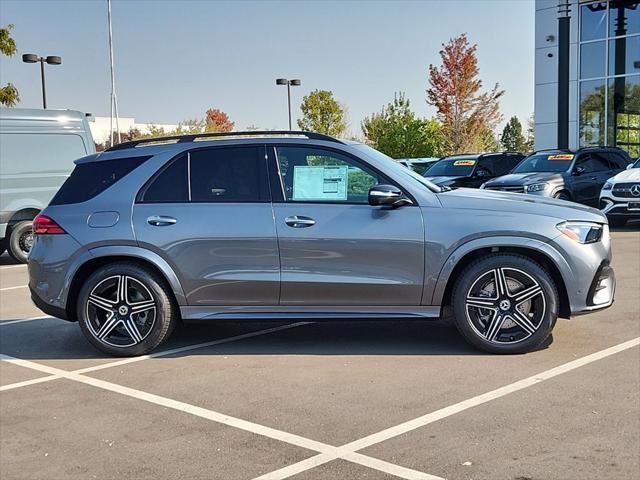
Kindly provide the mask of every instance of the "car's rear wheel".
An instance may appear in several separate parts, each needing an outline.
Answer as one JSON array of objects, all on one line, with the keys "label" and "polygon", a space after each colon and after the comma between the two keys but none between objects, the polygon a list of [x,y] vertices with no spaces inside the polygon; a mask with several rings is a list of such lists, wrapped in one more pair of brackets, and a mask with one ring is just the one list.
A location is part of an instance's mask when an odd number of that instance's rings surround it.
[{"label": "car's rear wheel", "polygon": [[175,326],[179,314],[171,292],[165,281],[154,272],[133,263],[115,263],[101,267],[88,278],[78,295],[77,314],[83,334],[95,347],[108,354],[119,356],[133,356],[146,354],[160,345],[169,337]]},{"label": "car's rear wheel", "polygon": [[539,264],[524,256],[516,254],[498,254],[483,257],[466,267],[455,284],[452,296],[454,319],[456,326],[465,339],[473,345],[482,350],[493,353],[524,353],[536,349],[548,338],[556,322],[559,306],[557,289],[551,277]]},{"label": "car's rear wheel", "polygon": [[23,263],[27,263],[28,255],[33,244],[32,221],[21,221],[12,225],[11,228],[7,248],[9,255],[18,262]]},{"label": "car's rear wheel", "polygon": [[609,216],[608,219],[609,226],[612,227],[616,228],[625,226],[627,222],[627,218],[623,217],[613,216]]}]

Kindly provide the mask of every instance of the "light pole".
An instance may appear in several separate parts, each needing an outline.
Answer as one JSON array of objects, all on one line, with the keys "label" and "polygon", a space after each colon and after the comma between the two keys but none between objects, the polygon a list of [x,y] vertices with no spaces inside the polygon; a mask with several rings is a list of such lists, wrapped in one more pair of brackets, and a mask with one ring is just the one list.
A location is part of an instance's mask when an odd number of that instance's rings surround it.
[{"label": "light pole", "polygon": [[291,112],[291,107],[290,86],[301,86],[301,80],[297,79],[291,79],[291,80],[283,78],[278,78],[280,79],[276,79],[276,85],[286,85],[287,87],[288,108],[288,112],[289,130],[292,131]]},{"label": "light pole", "polygon": [[42,89],[43,107],[45,109],[47,108],[46,99],[45,74],[44,69],[44,63],[52,65],[59,65],[63,62],[60,56],[50,56],[44,57],[33,54],[23,54],[22,57],[23,62],[28,63],[35,63],[40,62],[41,76]]}]

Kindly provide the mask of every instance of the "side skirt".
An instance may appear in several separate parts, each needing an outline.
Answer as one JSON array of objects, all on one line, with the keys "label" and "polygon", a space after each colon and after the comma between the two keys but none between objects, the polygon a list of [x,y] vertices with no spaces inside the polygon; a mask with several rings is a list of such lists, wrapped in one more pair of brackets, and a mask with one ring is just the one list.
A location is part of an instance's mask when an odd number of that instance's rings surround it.
[{"label": "side skirt", "polygon": [[391,319],[428,319],[437,320],[440,316],[440,306],[304,306],[202,306],[187,306],[179,308],[183,319],[198,320],[266,320],[297,319],[329,320],[340,319],[384,320]]}]

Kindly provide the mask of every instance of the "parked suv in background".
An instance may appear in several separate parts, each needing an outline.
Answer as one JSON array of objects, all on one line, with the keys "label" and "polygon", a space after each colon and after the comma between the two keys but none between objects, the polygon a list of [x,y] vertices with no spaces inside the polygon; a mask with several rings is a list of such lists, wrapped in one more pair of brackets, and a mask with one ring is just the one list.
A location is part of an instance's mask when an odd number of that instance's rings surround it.
[{"label": "parked suv in background", "polygon": [[525,156],[519,153],[505,152],[499,153],[466,154],[444,157],[424,172],[423,176],[438,185],[450,187],[461,187],[478,188],[486,181],[503,175],[511,171]]},{"label": "parked suv in background", "polygon": [[80,323],[82,331],[94,346],[113,355],[140,355],[164,343],[179,319],[240,319],[437,318],[451,315],[461,334],[476,347],[495,353],[527,352],[538,347],[548,338],[558,316],[566,317],[607,307],[614,301],[615,277],[610,265],[610,240],[606,218],[599,210],[555,200],[479,190],[441,188],[367,145],[304,132],[252,132],[235,134],[208,134],[133,141],[82,159],[46,209],[34,221],[35,242],[29,258],[29,286],[33,301],[46,313]]},{"label": "parked suv in background", "polygon": [[75,159],[95,152],[94,143],[85,114],[77,111],[0,108],[0,254],[7,250],[12,258],[25,264],[32,244],[32,222],[36,215],[45,207],[73,169]]},{"label": "parked suv in background", "polygon": [[485,189],[530,194],[573,201],[596,207],[599,205],[599,193],[606,180],[625,169],[631,160],[626,151],[615,147],[586,147],[576,151],[562,150],[545,150],[534,153],[525,159],[509,174],[486,182],[481,188]]},{"label": "parked suv in background", "polygon": [[629,220],[640,219],[640,157],[634,164],[629,166],[626,170],[607,180],[602,189],[600,195],[600,208],[607,215],[610,225],[615,226],[624,226]]}]

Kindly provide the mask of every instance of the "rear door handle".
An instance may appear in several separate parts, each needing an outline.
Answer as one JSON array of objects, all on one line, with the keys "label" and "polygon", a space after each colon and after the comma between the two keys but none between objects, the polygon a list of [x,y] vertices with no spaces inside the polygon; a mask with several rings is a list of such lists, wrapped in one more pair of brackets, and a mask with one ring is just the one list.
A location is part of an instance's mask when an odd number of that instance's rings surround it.
[{"label": "rear door handle", "polygon": [[166,226],[176,224],[177,220],[176,219],[172,217],[159,215],[160,216],[152,216],[148,217],[147,221],[150,225],[155,226]]},{"label": "rear door handle", "polygon": [[290,216],[285,219],[285,223],[289,226],[295,228],[304,228],[312,226],[315,224],[315,220],[309,217],[301,216]]}]

